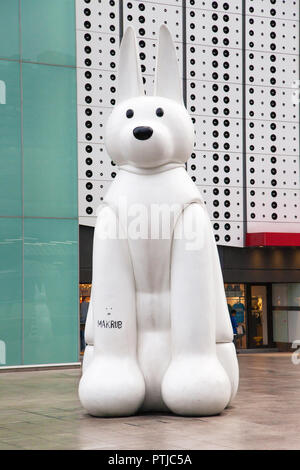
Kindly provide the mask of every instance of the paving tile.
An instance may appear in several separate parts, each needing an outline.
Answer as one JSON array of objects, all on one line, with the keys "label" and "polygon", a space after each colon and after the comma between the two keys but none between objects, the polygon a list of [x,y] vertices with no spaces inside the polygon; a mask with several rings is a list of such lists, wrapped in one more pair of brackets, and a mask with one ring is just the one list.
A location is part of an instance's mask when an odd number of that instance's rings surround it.
[{"label": "paving tile", "polygon": [[291,449],[300,450],[300,440],[296,432],[300,418],[300,367],[292,364],[290,354],[280,354],[240,354],[238,358],[240,366],[240,385],[238,394],[231,406],[219,416],[198,418],[182,417],[166,413],[140,414],[136,416],[109,419],[90,417],[81,407],[77,393],[80,374],[79,369],[43,371],[34,371],[0,374],[1,395],[0,400],[0,449],[98,449],[119,450],[151,449],[155,450],[216,449]]},{"label": "paving tile", "polygon": [[0,450],[21,450],[22,448],[23,447],[16,445],[12,445],[14,444],[10,443],[0,441]]}]

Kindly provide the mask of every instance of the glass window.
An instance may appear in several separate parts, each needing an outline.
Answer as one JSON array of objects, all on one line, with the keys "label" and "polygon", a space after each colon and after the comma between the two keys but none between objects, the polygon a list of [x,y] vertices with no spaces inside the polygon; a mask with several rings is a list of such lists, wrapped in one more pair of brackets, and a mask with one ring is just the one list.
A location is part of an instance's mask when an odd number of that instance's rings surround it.
[{"label": "glass window", "polygon": [[19,60],[19,0],[8,0],[1,2],[0,27],[0,58],[5,58]]},{"label": "glass window", "polygon": [[62,67],[28,64],[23,64],[23,105],[24,157],[24,211],[26,216],[49,217],[77,217],[77,164],[76,119],[76,74],[75,69]]},{"label": "glass window", "polygon": [[24,322],[24,364],[56,363],[73,362],[78,360],[78,324],[79,320],[78,303],[78,220],[34,219],[29,219],[24,220]]},{"label": "glass window", "polygon": [[267,294],[267,287],[264,285],[251,285],[250,291],[251,299],[251,303],[249,315],[248,331],[249,341],[249,347],[255,347],[267,346],[269,341],[268,334],[268,317]]},{"label": "glass window", "polygon": [[19,218],[0,218],[0,257],[1,261],[0,266],[0,366],[18,365],[22,363],[22,220]]},{"label": "glass window", "polygon": [[11,365],[73,362],[78,360],[79,320],[78,297],[78,221],[77,198],[77,152],[75,4],[74,0],[5,0],[1,2],[0,25],[0,126],[1,130],[0,151],[0,366]]},{"label": "glass window", "polygon": [[272,287],[273,306],[284,307],[284,306],[297,307],[300,309],[300,283],[282,283],[280,284],[273,284]]},{"label": "glass window", "polygon": [[273,311],[273,338],[274,342],[288,342],[288,312],[286,311]]},{"label": "glass window", "polygon": [[49,1],[39,0],[27,0],[21,2],[21,20],[22,42],[22,60],[51,64],[76,66],[75,47],[75,4],[74,0],[53,0]]},{"label": "glass window", "polygon": [[300,283],[277,283],[272,285],[273,322],[274,341],[291,343],[296,340],[300,340]]},{"label": "glass window", "polygon": [[289,332],[288,342],[291,343],[295,341],[299,341],[300,339],[300,310],[297,311],[295,310],[291,311],[288,311],[288,334]]},{"label": "glass window", "polygon": [[0,127],[1,131],[0,148],[0,215],[19,216],[22,214],[22,184],[21,179],[22,175],[21,152],[21,118],[20,67],[19,63],[0,60]]}]

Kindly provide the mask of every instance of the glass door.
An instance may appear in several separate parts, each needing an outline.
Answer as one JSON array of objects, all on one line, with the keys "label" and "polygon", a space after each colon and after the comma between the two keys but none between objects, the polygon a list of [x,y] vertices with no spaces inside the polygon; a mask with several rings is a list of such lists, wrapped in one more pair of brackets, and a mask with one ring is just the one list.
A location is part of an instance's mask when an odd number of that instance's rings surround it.
[{"label": "glass door", "polygon": [[83,355],[85,348],[85,343],[84,334],[85,326],[87,315],[90,299],[91,293],[91,284],[79,284],[80,304],[80,354]]},{"label": "glass door", "polygon": [[236,348],[241,349],[247,349],[247,326],[246,303],[246,299],[245,284],[235,283],[225,283],[225,291],[227,300],[227,304],[230,317],[234,317],[234,324],[236,325],[235,338],[235,344]]},{"label": "glass door", "polygon": [[248,322],[248,339],[250,348],[257,348],[266,347],[269,345],[268,324],[268,308],[267,285],[251,285],[250,288],[249,311]]}]

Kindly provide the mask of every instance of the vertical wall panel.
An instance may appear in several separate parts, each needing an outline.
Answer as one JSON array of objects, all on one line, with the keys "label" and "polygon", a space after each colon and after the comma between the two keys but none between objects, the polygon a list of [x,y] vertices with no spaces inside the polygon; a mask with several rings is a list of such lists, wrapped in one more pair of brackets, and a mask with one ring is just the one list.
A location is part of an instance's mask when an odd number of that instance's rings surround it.
[{"label": "vertical wall panel", "polygon": [[0,353],[0,366],[17,365],[22,364],[22,325],[23,321],[22,314],[22,237],[22,219],[11,217],[7,218],[1,217],[0,220],[0,319],[0,342],[2,348],[5,345],[6,354],[4,359]]},{"label": "vertical wall panel", "polygon": [[241,2],[202,2],[188,1],[186,14],[187,68],[187,107],[192,116],[196,130],[195,149],[188,163],[188,172],[203,194],[212,222],[217,243],[224,245],[243,246],[243,169],[242,100],[243,96],[242,83],[242,21]]},{"label": "vertical wall panel", "polygon": [[23,141],[24,163],[24,216],[45,217],[77,217],[77,185],[75,184],[77,176],[76,145],[76,70],[71,67],[62,67],[28,63],[24,63],[22,67],[23,102]]},{"label": "vertical wall panel", "polygon": [[19,62],[0,60],[0,126],[1,130],[0,153],[1,157],[0,162],[0,216],[20,216],[22,213],[22,167],[21,144],[21,99],[20,76],[20,67]]},{"label": "vertical wall panel", "polygon": [[75,66],[75,33],[74,29],[75,19],[75,15],[74,0],[51,0],[51,2],[36,0],[22,0],[21,17],[21,22],[22,60],[41,63]]},{"label": "vertical wall panel", "polygon": [[245,34],[246,88],[246,131],[247,199],[247,232],[296,232],[300,231],[299,170],[299,106],[295,89],[299,79],[299,3],[295,1],[278,1],[246,0]]},{"label": "vertical wall panel", "polygon": [[39,364],[73,362],[78,358],[78,319],[76,314],[78,310],[78,266],[75,261],[78,255],[77,220],[26,218],[24,222],[24,364]]},{"label": "vertical wall panel", "polygon": [[85,225],[94,225],[96,218],[96,210],[101,201],[110,181],[116,176],[116,168],[106,153],[104,145],[103,127],[112,108],[115,103],[116,89],[116,72],[120,38],[119,23],[119,16],[120,2],[112,0],[76,0],[76,28],[77,50],[77,97],[78,133],[79,223]]},{"label": "vertical wall panel", "polygon": [[8,2],[1,2],[0,29],[0,58],[14,59],[18,60],[20,56],[19,43],[19,0],[11,0]]}]

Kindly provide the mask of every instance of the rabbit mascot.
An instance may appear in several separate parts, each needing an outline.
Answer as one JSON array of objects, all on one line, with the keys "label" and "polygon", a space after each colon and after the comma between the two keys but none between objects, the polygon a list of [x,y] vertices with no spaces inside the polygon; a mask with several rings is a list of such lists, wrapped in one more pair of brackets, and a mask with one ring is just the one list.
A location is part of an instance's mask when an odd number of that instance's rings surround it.
[{"label": "rabbit mascot", "polygon": [[[86,348],[83,363],[83,371],[79,386],[79,396],[82,404],[89,414],[96,416],[124,416],[146,411],[169,411],[181,415],[205,416],[219,414],[225,409],[236,394],[238,383],[238,367],[231,323],[227,306],[217,249],[210,221],[201,195],[185,170],[185,163],[193,150],[194,134],[193,124],[183,104],[181,81],[175,48],[169,30],[163,25],[160,29],[157,58],[154,97],[144,94],[134,30],[130,26],[125,32],[120,49],[118,77],[118,100],[106,124],[105,142],[110,158],[119,165],[119,171],[97,212],[93,253],[93,285],[85,332]],[[156,234],[158,211],[162,213],[163,234]]]}]

